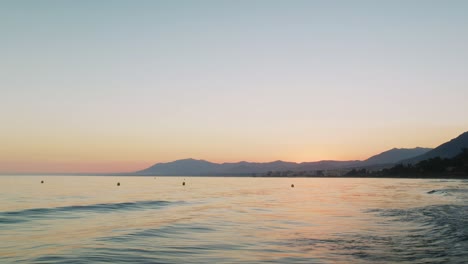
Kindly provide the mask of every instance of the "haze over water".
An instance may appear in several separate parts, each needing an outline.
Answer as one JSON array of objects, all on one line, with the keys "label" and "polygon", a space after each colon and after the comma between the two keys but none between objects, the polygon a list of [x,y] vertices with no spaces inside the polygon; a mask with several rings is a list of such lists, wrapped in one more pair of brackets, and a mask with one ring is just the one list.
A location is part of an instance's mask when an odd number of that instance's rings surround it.
[{"label": "haze over water", "polygon": [[411,263],[464,263],[468,258],[468,180],[323,178],[242,178],[194,177],[185,179],[186,185],[182,187],[183,177],[119,177],[49,176],[1,176],[0,184],[0,262],[53,263],[85,263],[96,262],[123,263],[301,263],[365,263],[388,262]]}]

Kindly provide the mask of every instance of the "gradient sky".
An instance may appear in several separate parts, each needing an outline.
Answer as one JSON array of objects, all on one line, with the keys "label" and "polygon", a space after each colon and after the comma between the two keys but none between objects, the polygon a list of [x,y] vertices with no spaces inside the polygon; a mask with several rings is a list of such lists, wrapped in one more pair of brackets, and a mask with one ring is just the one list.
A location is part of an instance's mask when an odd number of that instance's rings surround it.
[{"label": "gradient sky", "polygon": [[0,172],[109,172],[138,170],[155,163],[190,157],[218,162],[287,160],[299,162],[326,159],[362,159],[394,147],[434,147],[468,130],[468,1],[171,1],[12,1],[0,2]]}]

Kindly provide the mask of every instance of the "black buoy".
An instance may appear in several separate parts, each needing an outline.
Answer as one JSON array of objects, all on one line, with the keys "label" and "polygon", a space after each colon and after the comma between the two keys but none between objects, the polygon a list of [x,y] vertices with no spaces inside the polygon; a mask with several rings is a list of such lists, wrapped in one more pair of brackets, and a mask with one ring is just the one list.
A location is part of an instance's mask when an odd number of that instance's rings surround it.
[{"label": "black buoy", "polygon": [[184,186],[185,186],[185,181],[181,184]]},{"label": "black buoy", "polygon": [[118,181],[117,186],[120,186],[120,182],[119,183]]},{"label": "black buoy", "polygon": [[45,183],[43,182],[45,181],[41,180],[41,184]]},{"label": "black buoy", "polygon": [[291,188],[294,188],[294,184],[291,184]]}]

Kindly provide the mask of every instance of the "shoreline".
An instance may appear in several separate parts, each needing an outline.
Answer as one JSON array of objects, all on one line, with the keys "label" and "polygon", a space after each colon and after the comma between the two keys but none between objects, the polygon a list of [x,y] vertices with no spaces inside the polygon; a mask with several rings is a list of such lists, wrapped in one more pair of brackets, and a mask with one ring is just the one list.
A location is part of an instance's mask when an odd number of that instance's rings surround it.
[{"label": "shoreline", "polygon": [[209,178],[325,178],[339,178],[343,179],[350,178],[369,178],[376,179],[380,178],[385,179],[447,179],[468,179],[468,175],[445,175],[411,176],[368,176],[364,175],[360,176],[268,176],[236,175],[153,175],[119,174],[59,174],[56,173],[52,174],[0,174],[0,177],[8,177],[17,176],[21,177],[34,176],[61,176],[82,177],[80,176],[89,177],[183,177],[194,178],[198,177]]}]

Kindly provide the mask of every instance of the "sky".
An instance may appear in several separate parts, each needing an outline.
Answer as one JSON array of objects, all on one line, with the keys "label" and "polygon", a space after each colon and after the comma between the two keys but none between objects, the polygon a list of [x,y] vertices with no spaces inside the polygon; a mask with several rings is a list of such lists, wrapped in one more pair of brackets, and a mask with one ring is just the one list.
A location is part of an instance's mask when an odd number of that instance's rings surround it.
[{"label": "sky", "polygon": [[253,0],[225,1],[90,1],[11,1],[0,1],[0,172],[120,172],[140,170],[155,163],[187,158],[203,159],[215,162],[255,161],[260,162],[279,160],[299,162],[329,159],[340,160],[363,159],[392,148],[434,147],[457,136],[468,129],[468,1],[257,1]]}]

